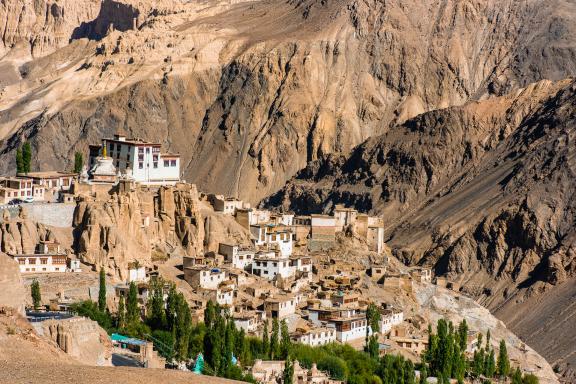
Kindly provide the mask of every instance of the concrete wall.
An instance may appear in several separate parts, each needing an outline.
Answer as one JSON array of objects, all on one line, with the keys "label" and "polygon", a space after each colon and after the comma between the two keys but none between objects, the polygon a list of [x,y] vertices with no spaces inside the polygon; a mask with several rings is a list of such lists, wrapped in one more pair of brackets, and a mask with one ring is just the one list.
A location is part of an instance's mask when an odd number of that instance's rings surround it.
[{"label": "concrete wall", "polygon": [[[70,227],[72,226],[75,204],[53,203],[30,203],[21,205],[27,209],[29,219],[32,221],[55,227]],[[17,217],[19,214],[19,208],[18,204],[13,206],[4,206],[0,207],[0,210],[7,210],[13,218]],[[2,220],[0,215],[0,217],[0,223]]]},{"label": "concrete wall", "polygon": [[71,227],[72,225],[75,206],[74,204],[53,203],[49,204],[37,204],[26,205],[28,216],[32,221],[55,227]]}]

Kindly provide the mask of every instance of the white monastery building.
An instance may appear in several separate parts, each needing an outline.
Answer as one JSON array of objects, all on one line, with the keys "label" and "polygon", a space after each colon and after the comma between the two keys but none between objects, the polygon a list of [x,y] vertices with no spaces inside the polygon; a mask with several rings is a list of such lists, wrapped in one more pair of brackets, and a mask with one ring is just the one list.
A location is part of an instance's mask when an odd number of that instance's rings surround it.
[{"label": "white monastery building", "polygon": [[142,184],[151,185],[173,185],[180,181],[180,154],[163,153],[161,150],[161,144],[157,143],[147,142],[140,139],[129,139],[125,136],[121,134],[117,134],[112,138],[103,138],[101,146],[93,145],[90,146],[89,162],[89,167],[93,167],[96,163],[97,158],[103,155],[102,148],[106,148],[106,155],[113,159],[114,165],[116,169],[123,173],[130,167],[134,180]]}]

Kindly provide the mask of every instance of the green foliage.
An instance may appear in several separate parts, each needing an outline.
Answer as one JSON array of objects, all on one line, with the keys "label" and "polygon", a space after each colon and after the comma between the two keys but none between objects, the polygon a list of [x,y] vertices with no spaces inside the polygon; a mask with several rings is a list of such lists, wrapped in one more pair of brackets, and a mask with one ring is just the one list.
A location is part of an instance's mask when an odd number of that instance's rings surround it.
[{"label": "green foliage", "polygon": [[525,374],[522,380],[522,384],[539,384],[539,380],[538,377],[532,374]]},{"label": "green foliage", "polygon": [[[424,361],[428,363],[429,372],[434,376],[445,379],[454,378],[459,381],[463,381],[466,372],[467,364],[465,352],[467,340],[468,327],[464,319],[456,329],[452,323],[440,318],[437,323],[437,334],[433,333],[431,326],[428,327],[429,334],[428,338],[429,344],[427,350],[424,354]],[[483,355],[477,357],[480,371],[484,371],[484,362]]]},{"label": "green foliage", "polygon": [[71,307],[72,311],[77,315],[87,317],[95,321],[110,334],[113,330],[113,320],[109,312],[105,311],[104,312],[100,311],[97,303],[90,300],[86,300],[78,303],[73,304]]},{"label": "green foliage", "polygon": [[291,384],[293,381],[294,370],[294,366],[292,360],[289,358],[285,360],[285,364],[283,374],[283,384]]},{"label": "green foliage", "polygon": [[519,368],[517,367],[515,371],[512,373],[511,380],[511,384],[523,384],[522,381],[522,374]]},{"label": "green foliage", "polygon": [[281,339],[280,342],[280,353],[279,358],[284,359],[288,358],[288,357],[290,350],[291,342],[288,327],[286,320],[282,320],[280,326]]},{"label": "green foliage", "polygon": [[467,319],[463,319],[458,328],[458,343],[461,351],[465,351],[467,347],[468,330],[468,326],[466,320]]},{"label": "green foliage", "polygon": [[379,347],[378,338],[375,334],[369,337],[369,339],[368,344],[366,348],[366,352],[368,352],[369,356],[374,359],[378,359],[379,355]]},{"label": "green foliage", "polygon": [[164,306],[164,279],[158,278],[151,281],[149,289],[149,299],[147,305],[147,317],[146,322],[152,329],[165,329],[167,325],[166,322],[166,314]]},{"label": "green foliage", "polygon": [[119,329],[123,329],[126,325],[126,314],[125,301],[124,296],[120,296],[118,309],[117,318],[117,326]]},{"label": "green foliage", "polygon": [[31,295],[33,303],[34,310],[38,310],[41,304],[41,294],[39,282],[36,279],[32,282],[31,287]]},{"label": "green foliage", "polygon": [[399,355],[385,355],[380,360],[377,372],[383,384],[415,384],[415,379],[414,366],[412,362]]},{"label": "green foliage", "polygon": [[503,340],[500,341],[498,360],[497,365],[498,374],[503,377],[508,376],[510,369],[510,364],[507,352],[506,342]]},{"label": "green foliage", "polygon": [[21,147],[18,147],[16,151],[16,162],[17,174],[24,173],[24,167],[22,151]]},{"label": "green foliage", "polygon": [[155,329],[151,334],[155,349],[157,350],[159,354],[168,360],[174,359],[174,336],[172,332],[160,329]]},{"label": "green foliage", "polygon": [[31,146],[29,142],[25,142],[22,147],[22,172],[28,174],[31,170],[31,157],[32,153]]},{"label": "green foliage", "polygon": [[270,358],[273,360],[278,359],[280,356],[279,332],[279,326],[278,319],[274,317],[272,324],[272,334],[270,340]]},{"label": "green foliage", "polygon": [[138,302],[138,293],[136,284],[133,282],[131,282],[129,288],[128,296],[126,302],[127,313],[126,317],[128,325],[139,322],[140,320],[140,310]]},{"label": "green foliage", "polygon": [[486,356],[485,363],[484,375],[487,377],[494,377],[496,370],[495,356],[494,349],[490,349],[490,353]]},{"label": "green foliage", "polygon": [[83,156],[81,152],[75,152],[74,165],[74,173],[78,173],[82,172],[82,167],[83,169],[84,163]]},{"label": "green foliage", "polygon": [[348,368],[346,362],[340,358],[332,355],[328,355],[319,360],[317,364],[317,368],[328,373],[330,377],[336,380],[345,380],[348,375]]},{"label": "green foliage", "polygon": [[[371,328],[373,333],[376,333],[380,331],[379,324],[381,320],[381,315],[377,307],[374,303],[370,303],[367,308],[366,315],[368,323],[368,324]],[[368,327],[367,329],[367,334],[368,332]]]},{"label": "green foliage", "polygon": [[106,278],[104,268],[100,268],[99,279],[99,288],[98,303],[98,307],[101,312],[104,312],[106,309]]}]

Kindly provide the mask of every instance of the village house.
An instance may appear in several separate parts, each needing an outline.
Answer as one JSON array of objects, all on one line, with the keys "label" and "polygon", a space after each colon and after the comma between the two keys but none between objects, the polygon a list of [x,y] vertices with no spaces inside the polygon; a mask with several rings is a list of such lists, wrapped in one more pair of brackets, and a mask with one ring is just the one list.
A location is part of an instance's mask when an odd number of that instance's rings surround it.
[{"label": "village house", "polygon": [[310,251],[322,251],[331,249],[335,244],[335,230],[336,226],[334,217],[323,215],[311,215],[311,224],[310,239],[308,243],[308,247]]},{"label": "village house", "polygon": [[354,227],[356,220],[357,214],[358,214],[357,210],[351,208],[347,208],[342,205],[336,205],[334,211],[334,215],[335,221],[336,231],[340,232],[344,230],[345,228],[350,227]]},{"label": "village house", "polygon": [[298,271],[312,274],[312,259],[310,256],[304,255],[299,255],[297,256],[291,256],[290,259],[290,264],[295,271]]},{"label": "village house", "polygon": [[381,318],[380,321],[380,333],[385,334],[391,331],[392,327],[402,324],[404,319],[404,315],[403,311],[398,309],[393,308],[391,309],[380,309]]},{"label": "village house", "polygon": [[[102,138],[102,145],[91,145],[89,155],[89,165],[91,168],[96,165],[99,157],[111,159],[112,165],[121,172],[125,173],[127,169],[131,169],[131,175],[136,182],[147,185],[173,185],[180,181],[180,155],[162,152],[160,143],[147,142],[141,139],[129,138],[119,132],[112,138]],[[106,147],[106,151],[102,150]]]},{"label": "village house", "polygon": [[61,251],[60,244],[56,241],[40,241],[36,249],[36,252],[32,254],[9,254],[18,264],[21,273],[61,273],[67,271],[67,255]]},{"label": "village house", "polygon": [[398,347],[406,349],[416,354],[416,355],[420,355],[426,350],[428,343],[428,339],[424,337],[412,335],[408,335],[405,327],[398,327],[391,333],[390,340],[398,345]]},{"label": "village house", "polygon": [[215,212],[220,212],[227,215],[234,215],[237,209],[241,209],[244,208],[244,203],[240,200],[233,198],[229,197],[225,197],[220,195],[209,194],[208,199],[212,206]]},{"label": "village house", "polygon": [[265,311],[267,316],[273,318],[277,318],[280,320],[290,315],[295,313],[297,307],[298,301],[294,295],[288,294],[286,295],[278,295],[271,297],[266,298],[264,304]]},{"label": "village house", "polygon": [[239,329],[243,329],[247,333],[254,333],[257,331],[258,327],[262,320],[262,315],[263,313],[265,318],[265,312],[261,313],[260,314],[254,311],[245,311],[247,312],[233,313],[232,316],[235,326]]},{"label": "village house", "polygon": [[320,346],[328,344],[336,341],[336,329],[333,327],[316,327],[308,329],[302,329],[298,328],[295,332],[291,334],[291,337],[294,342],[303,344],[311,346]]},{"label": "village house", "polygon": [[196,289],[200,289],[217,290],[220,283],[226,280],[226,272],[218,268],[208,268],[200,266],[196,267],[192,267],[184,268],[184,278],[187,283],[192,287]]},{"label": "village house", "polygon": [[371,326],[369,326],[365,315],[361,314],[357,314],[349,317],[339,317],[330,319],[330,323],[334,324],[336,329],[336,339],[339,341],[344,343],[363,338],[365,338],[368,330],[368,335],[372,334]]},{"label": "village house", "polygon": [[360,296],[356,293],[352,293],[348,292],[339,291],[333,294],[332,294],[330,298],[333,305],[337,306],[356,307],[359,305],[359,300]]},{"label": "village house", "polygon": [[367,270],[367,274],[370,276],[372,280],[378,283],[382,282],[386,273],[387,269],[387,265],[381,265],[375,264],[377,265],[371,265],[369,269]]},{"label": "village house", "polygon": [[261,210],[250,208],[237,208],[235,215],[236,221],[246,229],[250,229],[250,226],[270,223],[271,213],[269,210]]},{"label": "village house", "polygon": [[410,274],[415,281],[420,282],[431,282],[432,280],[432,272],[430,268],[420,267],[415,267],[410,270]]},{"label": "village house", "polygon": [[278,249],[282,255],[287,257],[291,255],[293,248],[293,240],[290,228],[282,226],[276,226],[269,224],[250,225],[250,230],[253,237],[254,246],[265,247],[269,249]]},{"label": "village house", "polygon": [[218,253],[224,256],[226,262],[231,263],[234,268],[245,270],[249,268],[253,263],[256,252],[253,248],[245,247],[238,245],[232,245],[228,244],[220,243]]},{"label": "village house", "polygon": [[137,263],[130,263],[128,266],[128,276],[127,283],[136,282],[146,282],[147,280],[146,269],[144,266],[140,265]]},{"label": "village house", "polygon": [[259,252],[255,255],[254,262],[252,265],[252,273],[255,275],[266,278],[270,280],[274,279],[278,275],[284,278],[290,277],[294,274],[294,270],[291,265],[289,257],[280,255],[275,252],[270,251],[268,252]]},{"label": "village house", "polygon": [[26,174],[18,174],[16,178],[31,179],[33,183],[33,196],[35,201],[63,201],[63,194],[70,191],[73,184],[74,179],[77,175],[76,173],[53,171],[45,171],[43,172],[30,172]]},{"label": "village house", "polygon": [[43,186],[34,184],[32,178],[12,177],[2,177],[0,180],[0,204],[7,204],[15,200],[19,200],[27,202],[40,201],[44,201],[45,189]]},{"label": "village house", "polygon": [[292,228],[294,241],[301,242],[307,241],[311,231],[311,216],[294,216],[292,222]]}]

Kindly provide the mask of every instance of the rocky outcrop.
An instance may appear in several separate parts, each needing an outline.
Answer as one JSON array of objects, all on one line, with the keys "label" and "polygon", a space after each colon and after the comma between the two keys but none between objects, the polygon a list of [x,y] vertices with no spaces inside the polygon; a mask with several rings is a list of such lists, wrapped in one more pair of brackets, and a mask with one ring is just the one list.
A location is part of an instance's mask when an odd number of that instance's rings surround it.
[{"label": "rocky outcrop", "polygon": [[43,225],[35,222],[29,219],[26,208],[22,206],[18,216],[13,219],[7,211],[3,211],[3,219],[0,223],[0,251],[11,254],[34,254],[39,241],[44,240],[56,240],[55,236],[50,229]]},{"label": "rocky outcrop", "polygon": [[68,44],[75,30],[81,23],[94,19],[100,7],[100,0],[7,0],[0,3],[0,57],[7,54],[40,57],[48,54]]},{"label": "rocky outcrop", "polygon": [[100,327],[97,322],[86,318],[75,317],[64,320],[48,320],[42,323],[43,335],[58,345],[66,353],[86,365],[105,366],[111,366],[112,348],[112,343],[105,330]]},{"label": "rocky outcrop", "polygon": [[[6,88],[0,106],[4,112],[0,122],[0,136],[6,139],[0,147],[3,171],[13,168],[13,152],[23,138],[33,143],[35,164],[60,168],[70,166],[75,152],[121,128],[131,135],[162,142],[167,150],[181,153],[185,178],[208,192],[220,192],[254,202],[278,189],[307,162],[331,153],[344,154],[370,137],[385,132],[391,123],[401,122],[419,113],[505,93],[542,78],[560,79],[574,72],[574,5],[568,1],[466,1],[313,1],[212,3],[209,8],[197,2],[103,1],[89,28],[80,28],[79,34],[99,41],[76,40],[45,58],[26,62],[26,79]],[[137,28],[128,28],[135,18]]]},{"label": "rocky outcrop", "polygon": [[74,221],[75,231],[75,248],[82,261],[98,268],[105,267],[110,273],[119,275],[123,279],[127,278],[128,264],[135,262],[145,265],[151,265],[153,254],[158,252],[165,254],[177,247],[188,255],[197,255],[203,250],[204,234],[204,223],[198,207],[198,195],[195,185],[179,184],[175,187],[162,187],[155,191],[143,187],[127,192],[112,194],[109,200],[104,201],[83,195],[77,205]]},{"label": "rocky outcrop", "polygon": [[14,309],[23,316],[25,312],[26,300],[28,293],[24,287],[18,264],[10,257],[0,251],[0,285],[2,288],[0,291],[0,307],[10,307]]}]

